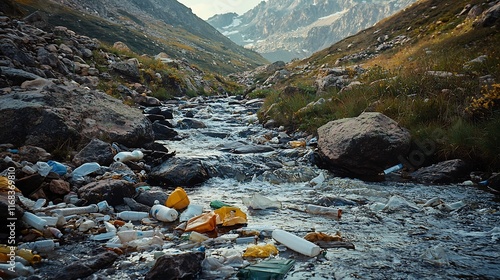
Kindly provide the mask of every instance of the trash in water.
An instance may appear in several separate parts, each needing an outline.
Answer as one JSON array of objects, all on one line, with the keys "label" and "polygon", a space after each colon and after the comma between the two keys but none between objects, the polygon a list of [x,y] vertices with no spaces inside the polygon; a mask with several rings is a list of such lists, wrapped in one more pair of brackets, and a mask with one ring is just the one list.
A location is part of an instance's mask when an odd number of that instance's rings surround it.
[{"label": "trash in water", "polygon": [[152,217],[160,221],[167,222],[171,222],[175,221],[178,217],[178,213],[175,209],[159,204],[159,202],[155,200],[155,206],[154,204],[152,208],[151,206],[150,214]]},{"label": "trash in water", "polygon": [[342,214],[342,209],[337,209],[329,207],[320,206],[311,204],[307,204],[306,207],[305,211],[308,213],[314,214],[318,214],[331,216],[335,219],[338,220],[341,218]]},{"label": "trash in water", "polygon": [[190,203],[189,199],[185,191],[182,187],[177,187],[168,197],[165,203],[166,207],[173,208],[177,210],[183,209],[187,207]]},{"label": "trash in water", "polygon": [[214,209],[218,209],[224,206],[227,206],[232,207],[232,205],[230,205],[218,200],[215,200],[210,202],[210,207]]},{"label": "trash in water", "polygon": [[200,233],[209,232],[215,230],[217,223],[217,215],[212,212],[208,212],[210,213],[205,213],[201,215],[194,217],[187,221],[186,226],[184,231],[195,231]]},{"label": "trash in water", "polygon": [[242,197],[242,201],[244,205],[252,209],[261,209],[276,208],[280,209],[282,206],[281,202],[277,201],[274,201],[258,193],[254,193],[251,197]]},{"label": "trash in water", "polygon": [[342,241],[342,236],[341,238],[340,232],[338,232],[334,235],[330,235],[325,233],[319,232],[308,232],[304,238],[304,239],[311,242],[318,241]]},{"label": "trash in water", "polygon": [[267,259],[269,260],[264,260],[256,264],[251,265],[246,267],[239,270],[237,274],[238,279],[243,279],[247,280],[252,279],[283,279],[286,275],[294,266],[295,260],[281,259]]},{"label": "trash in water", "polygon": [[279,253],[278,250],[275,245],[268,243],[269,244],[259,245],[250,245],[248,246],[243,254],[244,259],[245,258],[266,258],[271,256],[272,255],[276,255]]},{"label": "trash in water", "polygon": [[398,164],[396,165],[391,167],[384,170],[384,174],[387,175],[393,172],[395,172],[400,170],[404,167],[403,164]]},{"label": "trash in water", "polygon": [[199,205],[191,204],[189,205],[188,205],[186,209],[180,214],[179,219],[180,222],[188,221],[190,219],[194,217],[202,214],[203,210],[203,206]]},{"label": "trash in water", "polygon": [[113,157],[114,161],[120,162],[124,163],[130,161],[138,161],[142,159],[144,155],[143,154],[140,150],[135,150],[132,152],[120,152],[118,153]]},{"label": "trash in water", "polygon": [[306,240],[286,231],[277,229],[273,231],[272,236],[275,240],[284,245],[290,249],[307,256],[313,257],[318,255],[321,251],[321,248],[317,245],[311,242]]},{"label": "trash in water", "polygon": [[246,224],[247,222],[247,215],[238,208],[236,207],[232,207],[224,206],[220,208],[213,211],[216,214],[217,218],[217,223],[218,225],[222,224],[222,226],[231,226],[239,224]]}]

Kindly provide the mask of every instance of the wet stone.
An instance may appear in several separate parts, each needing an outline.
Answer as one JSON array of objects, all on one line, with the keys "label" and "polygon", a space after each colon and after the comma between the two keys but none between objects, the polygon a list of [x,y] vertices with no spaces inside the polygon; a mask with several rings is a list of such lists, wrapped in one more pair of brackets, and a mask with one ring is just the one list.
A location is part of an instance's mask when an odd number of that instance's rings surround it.
[{"label": "wet stone", "polygon": [[205,257],[205,254],[201,252],[190,252],[186,253],[173,255],[165,255],[158,258],[155,264],[151,270],[146,274],[145,279],[148,280],[185,279],[195,279],[196,275],[200,273],[202,268],[201,263]]},{"label": "wet stone", "polygon": [[110,144],[98,139],[92,139],[79,153],[74,156],[73,163],[78,166],[90,162],[96,162],[104,166],[110,165],[113,161],[113,156],[114,156],[112,148]]},{"label": "wet stone", "polygon": [[80,188],[78,192],[81,198],[87,200],[89,204],[98,203],[101,201],[106,200],[109,205],[113,206],[125,203],[123,199],[125,197],[132,197],[136,195],[136,190],[134,184],[128,181],[123,180],[105,179],[104,180],[93,182],[86,185]]}]

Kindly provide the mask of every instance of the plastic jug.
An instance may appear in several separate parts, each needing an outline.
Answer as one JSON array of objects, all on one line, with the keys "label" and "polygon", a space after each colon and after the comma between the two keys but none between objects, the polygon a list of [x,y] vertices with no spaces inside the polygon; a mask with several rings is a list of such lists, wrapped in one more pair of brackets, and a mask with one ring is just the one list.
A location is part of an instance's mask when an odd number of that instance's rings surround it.
[{"label": "plastic jug", "polygon": [[307,256],[313,257],[318,255],[321,252],[321,248],[315,244],[286,231],[277,229],[273,231],[272,235],[273,239],[274,239],[284,245],[290,249]]},{"label": "plastic jug", "polygon": [[169,196],[165,204],[167,207],[176,209],[177,210],[183,209],[187,207],[188,206],[190,202],[188,197],[185,191],[182,187],[177,187]]},{"label": "plastic jug", "polygon": [[238,224],[246,224],[247,222],[247,215],[238,208],[236,207],[231,207],[225,206],[215,210],[214,209],[214,213],[217,214],[217,224],[221,224],[224,226],[232,226]]},{"label": "plastic jug", "polygon": [[150,215],[154,218],[160,221],[167,222],[171,222],[175,221],[178,217],[178,213],[175,209],[167,207],[163,205],[159,204],[159,202],[155,201],[156,204],[152,207],[150,211]]}]

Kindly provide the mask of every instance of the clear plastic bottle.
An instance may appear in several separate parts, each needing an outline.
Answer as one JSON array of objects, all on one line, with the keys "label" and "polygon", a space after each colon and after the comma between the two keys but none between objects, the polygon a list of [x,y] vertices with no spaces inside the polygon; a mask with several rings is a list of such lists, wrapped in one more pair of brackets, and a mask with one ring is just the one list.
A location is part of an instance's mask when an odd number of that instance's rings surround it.
[{"label": "clear plastic bottle", "polygon": [[115,155],[113,159],[118,162],[122,162],[122,163],[130,161],[138,161],[142,159],[143,157],[143,153],[139,150],[135,150],[132,152],[120,152]]},{"label": "clear plastic bottle", "polygon": [[22,218],[22,220],[28,224],[30,226],[38,230],[43,231],[47,225],[47,222],[43,219],[39,217],[34,214],[29,212],[25,212]]},{"label": "clear plastic bottle", "polygon": [[24,276],[26,277],[34,274],[34,268],[30,267],[31,266],[26,266],[20,262],[15,262],[15,264],[13,267],[11,264],[7,263],[0,263],[0,270],[2,270],[5,274],[10,276],[13,277],[19,277]]},{"label": "clear plastic bottle", "polygon": [[77,214],[96,213],[100,212],[99,211],[99,207],[95,204],[91,204],[91,205],[80,207],[63,208],[59,209],[52,210],[52,213],[59,214],[57,215],[67,216]]},{"label": "clear plastic bottle", "polygon": [[203,206],[199,205],[191,204],[180,214],[179,219],[180,222],[188,221],[191,218],[202,214],[203,210]]},{"label": "clear plastic bottle", "polygon": [[24,243],[18,246],[19,249],[28,249],[41,253],[45,253],[52,252],[55,248],[59,246],[59,243],[53,241],[55,240],[48,239],[46,240],[41,240],[33,242]]},{"label": "clear plastic bottle", "polygon": [[133,240],[139,239],[147,237],[152,237],[156,235],[158,231],[150,230],[146,231],[130,230],[125,230],[117,232],[117,236],[118,236],[122,244],[128,243],[129,242]]},{"label": "clear plastic bottle", "polygon": [[121,212],[116,214],[116,216],[120,219],[127,221],[139,221],[145,218],[147,218],[149,217],[149,213],[148,212],[130,211],[123,211]]}]

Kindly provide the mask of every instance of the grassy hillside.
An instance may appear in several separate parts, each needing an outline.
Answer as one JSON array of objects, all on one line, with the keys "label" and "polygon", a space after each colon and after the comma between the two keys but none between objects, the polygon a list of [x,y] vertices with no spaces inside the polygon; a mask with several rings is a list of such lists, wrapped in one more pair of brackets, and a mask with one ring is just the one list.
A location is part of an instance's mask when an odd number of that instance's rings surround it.
[{"label": "grassy hillside", "polygon": [[130,22],[126,25],[122,25],[85,13],[80,12],[51,1],[39,0],[9,0],[5,3],[17,4],[18,9],[22,10],[25,16],[35,11],[40,11],[48,23],[53,26],[62,25],[80,34],[88,36],[110,45],[118,41],[124,42],[133,51],[140,54],[154,55],[163,52],[175,59],[186,59],[202,69],[221,74],[225,74],[249,70],[266,63],[266,60],[257,53],[238,46],[222,36],[213,36],[208,32],[202,32],[205,36],[201,37],[199,33],[187,31],[193,27],[184,28],[180,25],[172,25],[160,20],[152,22],[144,22],[127,11],[119,10],[121,22]]},{"label": "grassy hillside", "polygon": [[[500,169],[500,86],[500,20],[495,25],[484,27],[479,22],[479,17],[468,16],[470,9],[461,14],[464,7],[478,7],[482,12],[492,5],[486,1],[441,1],[428,0],[418,2],[401,12],[304,60],[288,65],[288,70],[292,72],[290,77],[274,85],[273,90],[267,92],[266,107],[259,113],[262,120],[273,119],[290,130],[305,130],[315,134],[317,128],[331,120],[359,115],[362,111],[376,111],[384,113],[410,130],[416,143],[432,143],[432,153],[426,156],[426,163],[453,158],[462,158],[474,163],[477,168]],[[322,76],[326,68],[346,67],[349,78],[360,83],[341,91],[335,88],[320,94],[316,93],[314,81]],[[298,93],[284,94],[284,89],[290,85],[298,88]],[[303,108],[308,104],[322,98],[327,101],[319,105]],[[379,47],[384,43],[390,46],[385,49]],[[361,72],[356,66],[361,66]]]}]

